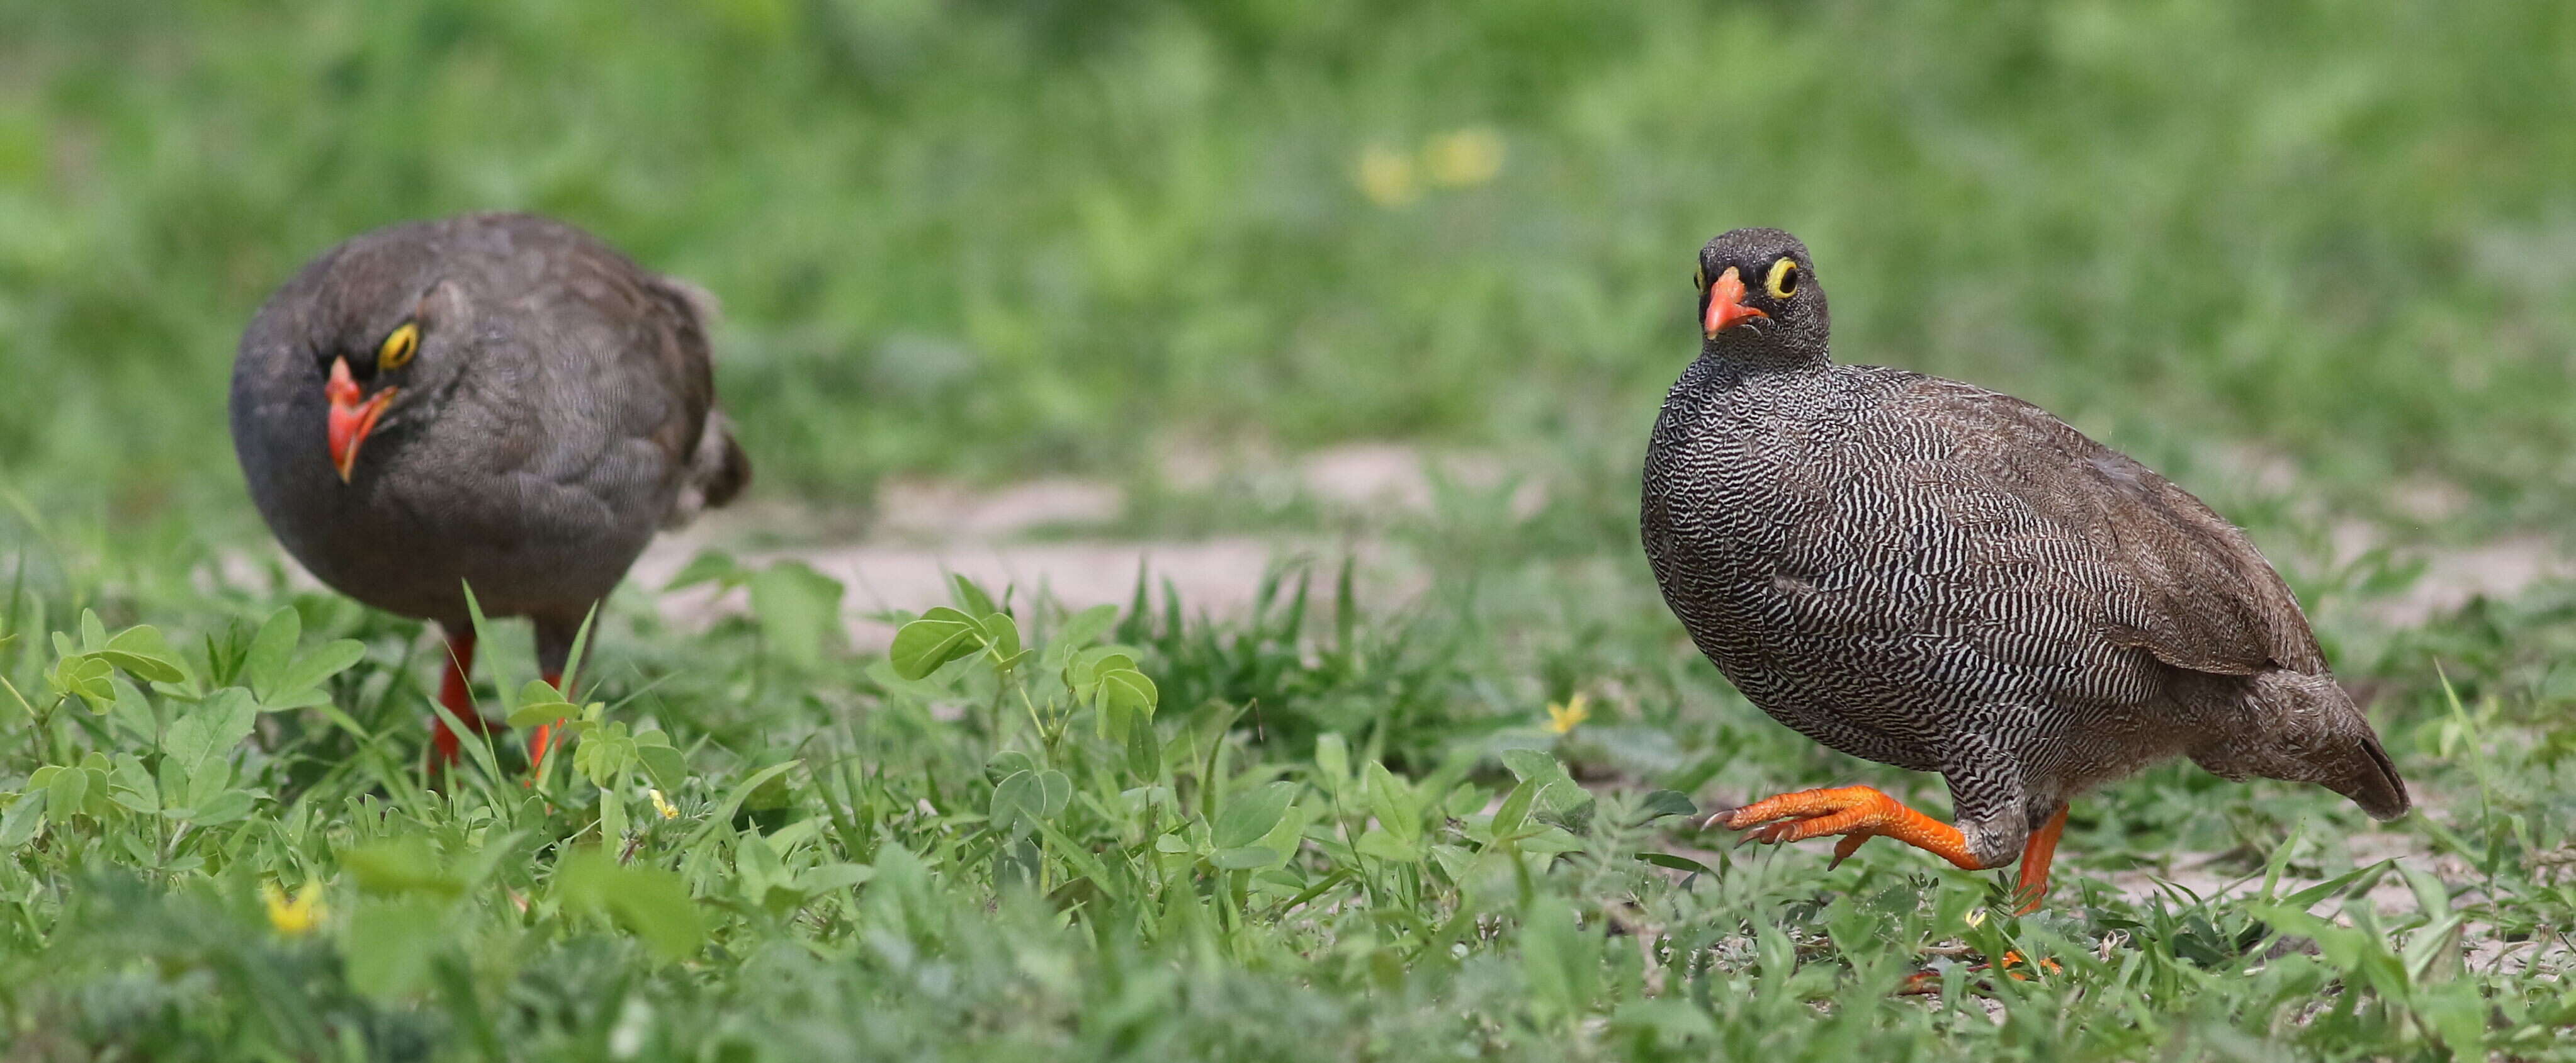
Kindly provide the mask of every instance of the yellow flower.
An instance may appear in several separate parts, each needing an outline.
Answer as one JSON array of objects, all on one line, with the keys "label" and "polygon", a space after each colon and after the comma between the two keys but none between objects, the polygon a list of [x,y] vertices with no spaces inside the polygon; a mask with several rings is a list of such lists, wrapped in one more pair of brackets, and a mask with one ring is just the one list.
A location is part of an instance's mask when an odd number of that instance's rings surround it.
[{"label": "yellow flower", "polygon": [[1448,187],[1467,187],[1485,183],[1499,175],[1506,151],[1503,139],[1491,129],[1477,127],[1459,130],[1433,138],[1422,151],[1423,166],[1433,184]]},{"label": "yellow flower", "polygon": [[1357,176],[1359,188],[1369,199],[1382,207],[1395,208],[1411,203],[1419,195],[1412,159],[1405,154],[1380,145],[1372,145],[1361,154]]},{"label": "yellow flower", "polygon": [[1551,703],[1546,707],[1550,719],[1545,726],[1550,731],[1559,735],[1569,734],[1580,724],[1587,720],[1589,715],[1586,696],[1578,692],[1563,704]]},{"label": "yellow flower", "polygon": [[261,891],[269,919],[276,931],[290,937],[302,936],[318,926],[327,916],[327,910],[322,903],[323,887],[319,881],[308,881],[291,900],[275,882],[263,884]]},{"label": "yellow flower", "polygon": [[648,796],[655,811],[662,819],[669,820],[677,818],[679,812],[659,789],[648,789]]}]

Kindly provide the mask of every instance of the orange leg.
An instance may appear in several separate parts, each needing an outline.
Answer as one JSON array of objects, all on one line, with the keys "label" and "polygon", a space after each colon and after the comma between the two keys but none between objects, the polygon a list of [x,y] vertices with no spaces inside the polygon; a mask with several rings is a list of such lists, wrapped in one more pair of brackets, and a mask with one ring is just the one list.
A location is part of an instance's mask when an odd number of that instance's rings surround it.
[{"label": "orange leg", "polygon": [[[534,728],[529,741],[531,783],[534,776],[541,774],[548,754],[551,748],[552,724],[544,724]],[[548,684],[555,686],[565,701],[572,701],[574,694],[559,673],[548,673],[543,677]]]},{"label": "orange leg", "polygon": [[[476,650],[476,636],[470,632],[448,635],[446,639],[447,658],[443,671],[438,702],[463,725],[479,734],[489,732],[490,726],[480,715],[472,700],[469,676]],[[431,764],[433,768],[451,768],[459,762],[461,755],[461,739],[443,720],[433,717],[431,729]]]},{"label": "orange leg", "polygon": [[1961,831],[1906,806],[1873,787],[1854,786],[1809,790],[1775,796],[1741,808],[1717,812],[1705,824],[1744,831],[1749,840],[1773,844],[1839,834],[1833,864],[1839,864],[1871,837],[1888,837],[1921,848],[1970,871],[1987,868],[1968,849]]},{"label": "orange leg", "polygon": [[2015,897],[2023,901],[2015,911],[2016,915],[2029,914],[2039,908],[2048,891],[2050,865],[2068,815],[2068,806],[2061,801],[2047,823],[2029,836],[2021,859]]}]

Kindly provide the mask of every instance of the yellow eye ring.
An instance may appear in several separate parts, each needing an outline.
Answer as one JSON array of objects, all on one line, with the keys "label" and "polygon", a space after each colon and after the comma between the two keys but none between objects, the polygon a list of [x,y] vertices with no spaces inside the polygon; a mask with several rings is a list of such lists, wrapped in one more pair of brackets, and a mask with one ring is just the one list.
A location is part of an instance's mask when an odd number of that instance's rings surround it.
[{"label": "yellow eye ring", "polygon": [[1693,283],[1695,290],[1704,291],[1710,286],[1705,266],[1695,268]]},{"label": "yellow eye ring", "polygon": [[1767,276],[1766,285],[1769,295],[1775,299],[1787,299],[1797,291],[1797,265],[1792,259],[1782,258],[1774,263]]},{"label": "yellow eye ring", "polygon": [[416,323],[405,323],[388,335],[380,346],[378,354],[378,371],[396,370],[409,362],[416,352],[419,342],[419,331]]}]

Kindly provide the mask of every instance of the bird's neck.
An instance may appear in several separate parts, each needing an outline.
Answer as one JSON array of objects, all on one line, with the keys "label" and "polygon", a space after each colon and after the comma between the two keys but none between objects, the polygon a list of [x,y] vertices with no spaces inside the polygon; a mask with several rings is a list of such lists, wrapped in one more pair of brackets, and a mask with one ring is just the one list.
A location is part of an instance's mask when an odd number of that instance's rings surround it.
[{"label": "bird's neck", "polygon": [[1709,384],[1724,387],[1778,375],[1820,372],[1830,365],[1829,351],[1823,346],[1785,343],[1773,338],[1754,336],[1740,338],[1722,335],[1718,339],[1705,342],[1693,371],[1702,374]]}]

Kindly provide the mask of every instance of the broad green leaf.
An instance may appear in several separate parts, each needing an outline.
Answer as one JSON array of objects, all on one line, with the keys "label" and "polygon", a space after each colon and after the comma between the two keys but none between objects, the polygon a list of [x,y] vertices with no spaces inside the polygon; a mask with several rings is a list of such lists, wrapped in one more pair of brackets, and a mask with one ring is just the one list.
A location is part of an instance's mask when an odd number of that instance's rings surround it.
[{"label": "broad green leaf", "polygon": [[48,676],[49,684],[63,694],[76,695],[95,712],[103,713],[114,705],[115,693],[112,681],[114,666],[100,657],[88,655],[75,655],[61,659]]},{"label": "broad green leaf", "polygon": [[177,683],[185,680],[185,673],[166,662],[113,649],[99,651],[95,656],[111,665],[147,682]]},{"label": "broad green leaf", "polygon": [[1317,736],[1315,757],[1320,781],[1328,793],[1338,794],[1350,781],[1348,748],[1346,739],[1338,732],[1325,732]]},{"label": "broad green leaf", "polygon": [[638,761],[656,787],[665,791],[675,791],[683,785],[687,775],[685,761],[681,754],[670,742],[666,733],[658,728],[648,728],[635,735],[634,740]]},{"label": "broad green leaf", "polygon": [[1540,817],[1574,831],[1586,830],[1598,805],[1598,797],[1567,776],[1560,775],[1542,790],[1533,810]]},{"label": "broad green leaf", "polygon": [[1656,866],[1714,876],[1714,871],[1706,865],[1696,860],[1668,853],[1650,851],[1637,853],[1637,859]]},{"label": "broad green leaf", "polygon": [[785,879],[786,874],[773,838],[746,837],[738,840],[735,850],[735,872],[741,883],[742,896],[756,903],[762,903],[768,887]]},{"label": "broad green leaf", "polygon": [[511,728],[524,730],[539,726],[560,723],[577,715],[582,711],[580,707],[568,702],[555,701],[551,702],[531,702],[511,711],[507,718],[507,723]]},{"label": "broad green leaf", "polygon": [[1061,815],[1069,803],[1073,788],[1069,777],[1060,771],[1048,769],[1037,772],[1037,780],[1041,799],[1039,808],[1042,818],[1050,821]]},{"label": "broad green leaf", "polygon": [[1253,845],[1276,826],[1298,790],[1297,784],[1281,781],[1267,784],[1257,789],[1228,797],[1213,828],[1212,843],[1221,850]]},{"label": "broad green leaf", "polygon": [[206,804],[228,791],[232,781],[232,769],[229,759],[218,757],[192,767],[185,794],[173,795],[175,803],[192,810],[190,819],[203,810]]},{"label": "broad green leaf", "polygon": [[255,806],[255,797],[246,791],[233,789],[223,791],[196,806],[194,814],[188,818],[199,825],[210,826],[234,821],[248,816]]},{"label": "broad green leaf", "polygon": [[354,640],[343,639],[333,641],[298,659],[284,670],[269,695],[275,697],[294,695],[320,686],[324,681],[357,663],[365,654],[364,644]]},{"label": "broad green leaf", "polygon": [[445,947],[448,937],[443,906],[419,897],[390,900],[371,899],[361,902],[351,917],[343,953],[351,986],[380,1002],[409,996],[427,988],[432,963]]},{"label": "broad green leaf", "polygon": [[1208,860],[1213,867],[1229,870],[1248,870],[1266,867],[1275,861],[1277,854],[1268,849],[1248,846],[1242,847],[1219,849],[1209,855]]},{"label": "broad green leaf", "polygon": [[1411,786],[1397,778],[1381,764],[1372,761],[1365,770],[1370,808],[1382,828],[1389,832],[1409,851],[1420,836],[1419,810],[1414,806]]},{"label": "broad green leaf", "polygon": [[1547,1011],[1571,1017],[1590,1010],[1600,977],[1601,945],[1599,934],[1578,928],[1572,908],[1552,896],[1533,897],[1523,920],[1521,939],[1523,979],[1533,1003]]},{"label": "broad green leaf", "polygon": [[1036,772],[1024,771],[1012,774],[997,785],[989,801],[987,816],[994,829],[1014,841],[1026,836],[1042,816],[1043,793]]},{"label": "broad green leaf", "polygon": [[1064,667],[1063,678],[1078,700],[1087,703],[1094,701],[1101,674],[1107,671],[1135,666],[1134,650],[1121,646],[1098,646],[1073,654]]},{"label": "broad green leaf", "polygon": [[115,767],[109,776],[111,797],[120,804],[139,813],[151,815],[161,812],[160,790],[141,760],[133,754],[125,753],[115,757]]},{"label": "broad green leaf", "polygon": [[983,640],[997,661],[1008,663],[1020,654],[1022,646],[1020,633],[1016,621],[1007,614],[999,612],[991,612],[984,615],[979,622]]},{"label": "broad green leaf", "polygon": [[625,734],[623,722],[610,724],[584,737],[574,751],[574,767],[595,786],[605,789],[613,788],[625,778],[637,761],[635,742]]},{"label": "broad green leaf", "polygon": [[1452,787],[1438,802],[1438,808],[1443,816],[1463,819],[1480,814],[1490,805],[1496,793],[1471,783],[1460,783]]},{"label": "broad green leaf", "polygon": [[1282,865],[1301,848],[1303,834],[1312,815],[1308,806],[1292,804],[1272,829],[1252,844],[1276,854],[1273,866]]},{"label": "broad green leaf", "polygon": [[826,655],[840,647],[844,638],[839,606],[844,590],[843,584],[800,562],[789,561],[772,564],[751,577],[748,584],[752,613],[758,619],[767,645],[789,659],[808,668],[819,664]]},{"label": "broad green leaf", "polygon": [[1398,863],[1412,863],[1421,859],[1421,853],[1410,843],[1398,838],[1391,832],[1373,827],[1363,833],[1353,848],[1360,854]]},{"label": "broad green leaf", "polygon": [[681,878],[661,868],[620,866],[613,856],[597,848],[585,848],[566,857],[555,879],[555,890],[567,910],[600,912],[640,939],[665,961],[680,961],[697,952],[704,937],[704,924]]},{"label": "broad green leaf", "polygon": [[148,745],[159,740],[160,722],[150,702],[139,687],[126,679],[116,679],[114,683],[116,697],[107,714],[111,722],[139,745]]},{"label": "broad green leaf", "polygon": [[86,653],[94,653],[108,646],[108,640],[102,623],[93,610],[84,608],[79,622],[81,637],[81,652]]},{"label": "broad green leaf", "polygon": [[418,836],[383,840],[337,854],[341,866],[350,872],[361,890],[373,894],[396,895],[421,894],[443,898],[454,897],[463,891],[465,882],[447,872],[427,839]]},{"label": "broad green leaf", "polygon": [[1127,732],[1127,765],[1131,773],[1140,781],[1152,781],[1160,778],[1162,773],[1161,738],[1150,722],[1131,722]]},{"label": "broad green leaf", "polygon": [[[76,768],[56,768],[42,784],[46,799],[46,815],[56,821],[67,821],[71,816],[86,812],[90,777],[88,773]],[[31,776],[31,786],[36,780]]]},{"label": "broad green leaf", "polygon": [[1674,790],[1656,790],[1649,793],[1642,799],[1640,823],[1648,823],[1661,818],[1672,816],[1695,816],[1698,810],[1694,802],[1686,795]]},{"label": "broad green leaf", "polygon": [[713,582],[726,589],[739,585],[748,578],[748,573],[733,557],[720,551],[702,550],[677,573],[663,588],[666,593],[702,583]]},{"label": "broad green leaf", "polygon": [[137,625],[111,638],[99,652],[100,656],[145,682],[180,683],[189,677],[183,659],[169,647],[165,638],[157,629],[147,625]]},{"label": "broad green leaf", "polygon": [[1112,669],[1104,669],[1099,675],[1102,704],[1140,715],[1149,721],[1154,714],[1158,699],[1158,692],[1154,683],[1141,672],[1130,666]]},{"label": "broad green leaf", "polygon": [[989,757],[984,767],[985,778],[996,784],[1014,774],[1022,772],[1034,772],[1040,768],[1034,757],[1021,750],[1001,750]]},{"label": "broad green leaf", "polygon": [[[622,846],[629,832],[629,818],[623,797],[615,788],[604,787],[599,790],[600,824],[601,837],[603,844],[614,847]],[[587,749],[587,742],[580,748]]]},{"label": "broad green leaf", "polygon": [[34,838],[44,825],[45,797],[30,790],[11,805],[5,815],[0,815],[0,850],[14,850]]},{"label": "broad green leaf", "polygon": [[209,762],[227,757],[232,749],[251,733],[257,721],[257,711],[247,692],[239,688],[225,688],[190,709],[171,725],[164,739],[163,748],[168,763],[175,764],[181,778],[194,779]]},{"label": "broad green leaf", "polygon": [[1546,752],[1530,749],[1508,749],[1501,752],[1500,758],[1517,779],[1526,781],[1534,776],[1544,778],[1566,777],[1566,771],[1558,760]]},{"label": "broad green leaf", "polygon": [[290,606],[280,608],[266,619],[254,637],[243,666],[242,677],[254,691],[263,697],[278,693],[277,682],[287,669],[301,634],[301,616]]},{"label": "broad green leaf", "polygon": [[1463,847],[1441,843],[1429,845],[1429,856],[1451,882],[1465,885],[1471,882],[1470,873],[1475,865],[1476,855]]},{"label": "broad green leaf", "polygon": [[1544,826],[1516,843],[1523,852],[1544,854],[1576,851],[1582,848],[1582,842],[1564,828],[1553,826]]},{"label": "broad green leaf", "polygon": [[1539,791],[1550,783],[1545,780],[1524,780],[1513,788],[1495,812],[1490,825],[1490,836],[1497,843],[1517,836],[1526,820],[1528,812]]},{"label": "broad green leaf", "polygon": [[981,626],[965,614],[941,606],[900,627],[888,653],[888,660],[898,675],[908,680],[920,680],[952,661],[983,649]]}]

